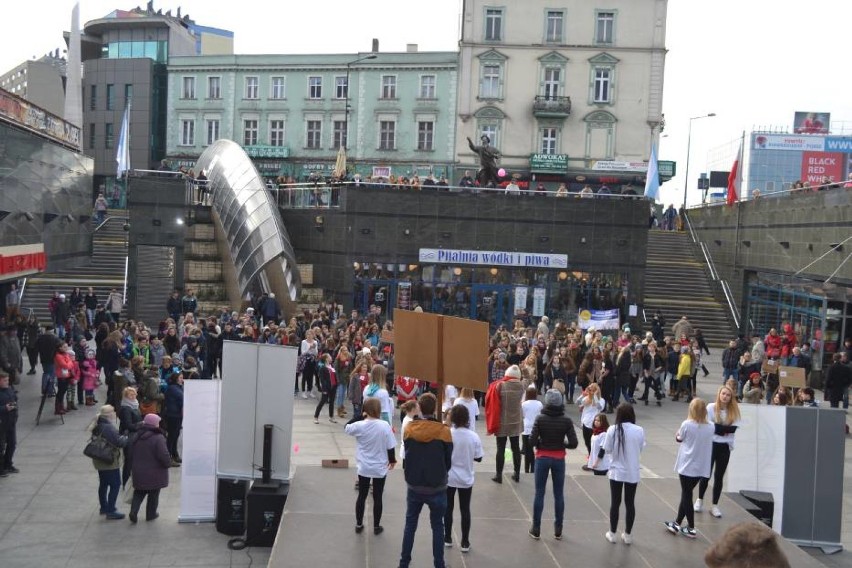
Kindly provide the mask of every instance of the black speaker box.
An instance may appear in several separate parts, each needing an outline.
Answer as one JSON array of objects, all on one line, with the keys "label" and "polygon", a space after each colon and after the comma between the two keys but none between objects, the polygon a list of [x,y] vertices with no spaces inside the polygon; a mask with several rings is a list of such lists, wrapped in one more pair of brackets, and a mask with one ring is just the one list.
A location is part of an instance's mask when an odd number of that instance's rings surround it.
[{"label": "black speaker box", "polygon": [[249,489],[247,501],[248,507],[246,542],[247,546],[270,547],[274,544],[284,507],[289,491],[289,484],[281,484],[277,489],[260,489],[253,486]]},{"label": "black speaker box", "polygon": [[224,535],[239,536],[245,534],[246,524],[246,497],[248,482],[244,480],[226,479],[222,478],[218,480],[217,489],[216,530]]}]

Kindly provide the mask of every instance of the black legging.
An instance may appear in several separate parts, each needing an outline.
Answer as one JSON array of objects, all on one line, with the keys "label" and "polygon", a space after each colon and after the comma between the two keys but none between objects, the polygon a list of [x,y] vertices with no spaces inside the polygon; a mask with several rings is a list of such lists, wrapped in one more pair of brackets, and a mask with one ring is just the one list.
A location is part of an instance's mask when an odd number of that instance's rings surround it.
[{"label": "black legging", "polygon": [[356,502],[356,524],[362,527],[365,508],[365,505],[371,482],[373,486],[373,521],[374,527],[379,527],[383,510],[382,496],[386,478],[373,478],[365,477],[358,475],[358,496]]},{"label": "black legging", "polygon": [[622,489],[623,487],[624,500],[626,511],[625,523],[626,521],[625,534],[631,534],[633,525],[635,518],[635,494],[639,483],[629,483],[610,480],[611,497],[610,518],[610,531],[615,534],[619,519],[619,512],[622,499]]},{"label": "black legging", "polygon": [[593,429],[587,427],[583,424],[582,429],[583,437],[587,451],[587,455],[591,455],[591,442],[593,433]]},{"label": "black legging", "polygon": [[[502,475],[504,466],[507,437],[505,436],[497,436],[496,472],[498,476]],[[519,440],[519,436],[508,436],[511,446],[513,459],[514,473],[519,474],[520,472],[521,460],[521,453]]]},{"label": "black legging", "polygon": [[[730,445],[726,443],[713,442],[711,462],[711,468],[713,471],[713,476],[714,482],[712,495],[713,501],[713,505],[717,505],[720,498],[723,486],[723,479],[729,462],[730,454]],[[701,478],[699,485],[699,498],[703,499],[709,483],[709,478]]]},{"label": "black legging", "polygon": [[337,389],[337,385],[333,386],[328,393],[322,393],[320,400],[315,410],[314,418],[317,419],[318,418],[322,408],[327,402],[328,408],[329,418],[332,419],[333,417],[334,405],[334,399]]},{"label": "black legging", "polygon": [[38,360],[38,350],[34,347],[27,347],[26,349],[27,355],[31,370],[34,370],[37,364]]},{"label": "black legging", "polygon": [[702,478],[679,475],[681,490],[681,497],[677,515],[676,522],[680,525],[685,516],[690,528],[695,529],[694,518],[694,510],[692,502],[693,490]]},{"label": "black legging", "polygon": [[177,448],[178,444],[178,440],[182,425],[182,417],[166,417],[167,435],[167,445],[170,456],[174,459],[179,457]]},{"label": "black legging", "polygon": [[444,541],[449,543],[452,539],[452,533],[455,493],[458,492],[459,498],[459,505],[461,517],[462,536],[461,543],[468,544],[471,524],[471,514],[470,507],[472,492],[472,487],[466,488],[458,488],[447,486],[447,504],[444,522]]},{"label": "black legging", "polygon": [[316,365],[315,361],[311,360],[306,360],[303,367],[301,383],[301,390],[304,392],[310,392],[313,388],[313,381],[315,373]]},{"label": "black legging", "polygon": [[529,441],[530,436],[526,434],[522,434],[522,451],[524,459],[524,473],[533,473],[535,460],[534,449]]}]

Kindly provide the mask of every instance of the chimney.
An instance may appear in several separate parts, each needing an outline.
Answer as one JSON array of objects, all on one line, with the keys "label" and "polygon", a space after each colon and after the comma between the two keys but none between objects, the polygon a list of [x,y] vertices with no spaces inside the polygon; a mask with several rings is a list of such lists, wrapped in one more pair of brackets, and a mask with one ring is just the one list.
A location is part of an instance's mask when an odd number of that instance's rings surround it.
[{"label": "chimney", "polygon": [[407,44],[406,47],[406,51],[409,53],[417,53],[418,51],[418,44]]},{"label": "chimney", "polygon": [[374,53],[378,53],[379,51],[379,42],[378,38],[373,38],[372,41],[372,52]]}]

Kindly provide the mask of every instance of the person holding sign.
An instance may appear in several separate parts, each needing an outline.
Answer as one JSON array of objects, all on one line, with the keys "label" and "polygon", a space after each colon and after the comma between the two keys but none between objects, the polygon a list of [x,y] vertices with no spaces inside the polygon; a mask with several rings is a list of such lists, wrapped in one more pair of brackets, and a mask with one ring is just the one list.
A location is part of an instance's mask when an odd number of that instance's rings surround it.
[{"label": "person holding sign", "polygon": [[[730,457],[730,453],[733,449],[735,433],[739,425],[740,419],[740,412],[734,392],[726,386],[719,388],[715,402],[707,405],[707,416],[710,423],[714,425],[711,462],[710,467],[714,474],[713,501],[711,512],[712,516],[719,519],[722,515],[718,507],[719,499],[721,495],[724,478]],[[699,484],[699,496],[694,505],[695,512],[701,512],[703,508],[703,498],[709,484],[709,476],[702,478]]]}]

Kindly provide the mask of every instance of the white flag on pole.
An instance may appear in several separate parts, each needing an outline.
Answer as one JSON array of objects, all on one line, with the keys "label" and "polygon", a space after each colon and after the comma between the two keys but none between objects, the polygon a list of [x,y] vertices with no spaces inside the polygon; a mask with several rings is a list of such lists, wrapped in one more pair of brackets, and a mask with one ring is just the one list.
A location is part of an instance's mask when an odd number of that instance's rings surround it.
[{"label": "white flag on pole", "polygon": [[131,169],[130,161],[129,138],[129,114],[130,106],[129,103],[125,110],[122,121],[116,156],[117,168],[117,177],[121,178],[123,173]]}]

